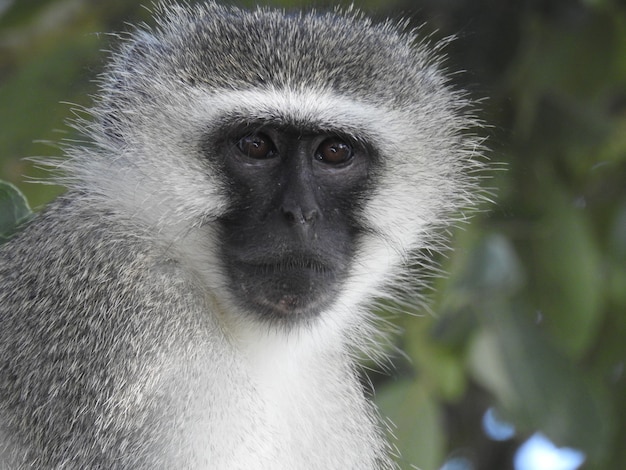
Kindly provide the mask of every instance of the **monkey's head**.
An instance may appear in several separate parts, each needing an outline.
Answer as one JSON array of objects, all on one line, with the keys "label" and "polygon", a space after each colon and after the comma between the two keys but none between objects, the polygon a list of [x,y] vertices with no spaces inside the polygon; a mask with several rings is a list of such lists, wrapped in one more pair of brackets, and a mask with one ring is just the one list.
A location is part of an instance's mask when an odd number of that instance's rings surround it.
[{"label": "monkey's head", "polygon": [[190,9],[167,6],[159,9],[155,29],[135,31],[112,57],[112,63],[102,79],[102,90],[87,130],[96,145],[90,150],[74,151],[73,168],[81,189],[106,201],[164,238],[166,245],[197,271],[210,292],[227,292],[216,300],[235,306],[240,315],[283,325],[323,317],[328,321],[346,323],[357,305],[384,293],[386,286],[397,281],[416,252],[440,246],[435,229],[450,222],[452,213],[474,201],[476,139],[464,132],[476,124],[466,110],[466,99],[449,87],[439,68],[439,59],[400,26],[390,23],[374,24],[357,13],[289,13],[261,8],[251,12],[210,3]]}]

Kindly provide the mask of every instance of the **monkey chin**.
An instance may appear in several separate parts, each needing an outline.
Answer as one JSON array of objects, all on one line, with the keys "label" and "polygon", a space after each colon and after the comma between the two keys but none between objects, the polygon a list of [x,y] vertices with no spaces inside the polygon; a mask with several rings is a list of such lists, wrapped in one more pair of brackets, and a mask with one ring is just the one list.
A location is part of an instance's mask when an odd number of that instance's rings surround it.
[{"label": "monkey chin", "polygon": [[292,263],[258,264],[240,264],[230,272],[236,282],[233,283],[235,296],[240,302],[242,307],[264,321],[283,323],[289,323],[312,319],[331,306],[336,297],[341,282],[337,270],[327,264],[310,261],[296,265]]}]

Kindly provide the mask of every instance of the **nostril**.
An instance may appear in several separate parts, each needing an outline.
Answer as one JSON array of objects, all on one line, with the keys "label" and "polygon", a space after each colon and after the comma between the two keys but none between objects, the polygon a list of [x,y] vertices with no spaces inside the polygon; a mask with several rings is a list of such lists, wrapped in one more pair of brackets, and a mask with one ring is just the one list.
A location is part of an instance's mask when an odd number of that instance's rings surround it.
[{"label": "nostril", "polygon": [[282,206],[281,211],[285,220],[291,224],[311,224],[318,218],[319,214],[317,209],[313,208],[314,209],[304,210],[299,207],[289,209]]},{"label": "nostril", "polygon": [[317,219],[319,214],[317,210],[316,209],[312,209],[310,210],[302,213],[303,218],[306,223],[311,223]]},{"label": "nostril", "polygon": [[289,210],[285,210],[283,207],[281,210],[284,217],[289,223],[295,223],[296,221],[296,217],[293,212]]}]

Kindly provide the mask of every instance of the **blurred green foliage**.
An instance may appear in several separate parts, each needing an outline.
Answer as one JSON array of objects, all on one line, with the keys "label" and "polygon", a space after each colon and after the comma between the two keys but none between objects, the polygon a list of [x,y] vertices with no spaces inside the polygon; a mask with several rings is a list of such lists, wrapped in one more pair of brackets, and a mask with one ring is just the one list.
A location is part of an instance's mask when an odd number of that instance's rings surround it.
[{"label": "blurred green foliage", "polygon": [[[394,321],[405,331],[398,344],[407,355],[397,355],[392,376],[372,375],[377,402],[394,423],[390,428],[403,455],[402,468],[438,469],[448,456],[464,456],[479,470],[512,470],[512,456],[519,444],[534,431],[542,431],[558,445],[574,447],[586,452],[585,469],[626,469],[626,236],[626,6],[616,0],[517,0],[393,1],[371,0],[354,3],[377,17],[405,17],[435,39],[456,33],[459,37],[449,48],[449,69],[468,71],[454,76],[455,83],[482,100],[481,118],[491,126],[484,130],[495,170],[487,182],[497,201],[456,232],[453,251],[439,261],[450,275],[436,280],[430,304],[433,314],[399,316]],[[63,122],[71,115],[71,106],[58,103],[88,104],[94,78],[101,67],[111,38],[95,32],[127,30],[124,21],[147,20],[148,12],[138,2],[74,0],[14,0],[0,15],[0,177],[19,186],[34,206],[39,206],[61,192],[54,186],[23,184],[24,177],[39,178],[46,175],[22,157],[59,155],[58,142],[74,134]],[[516,437],[504,442],[489,441],[480,428],[481,416],[492,404],[517,427]],[[23,204],[7,185],[0,188],[17,205]],[[307,1],[274,1],[279,6],[310,5]]]}]

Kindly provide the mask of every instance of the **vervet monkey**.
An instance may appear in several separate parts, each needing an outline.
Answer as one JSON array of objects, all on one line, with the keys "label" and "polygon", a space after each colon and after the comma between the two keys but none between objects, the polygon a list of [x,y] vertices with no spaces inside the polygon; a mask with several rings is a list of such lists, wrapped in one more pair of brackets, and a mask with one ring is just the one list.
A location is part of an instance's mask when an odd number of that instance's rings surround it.
[{"label": "vervet monkey", "polygon": [[424,262],[418,253],[441,248],[441,229],[477,200],[475,171],[479,166],[480,141],[465,131],[476,125],[463,94],[453,90],[440,69],[440,56],[395,22],[376,24],[356,12],[297,13],[261,8],[251,11],[209,3],[195,6],[166,4],[156,8],[155,27],[140,26],[113,52],[88,118],[75,123],[88,142],[69,146],[61,166],[68,191],[0,249],[0,449],[3,468],[68,469],[396,469],[375,408],[361,389],[356,352],[370,348],[376,331],[371,305],[409,277],[407,268]]}]

